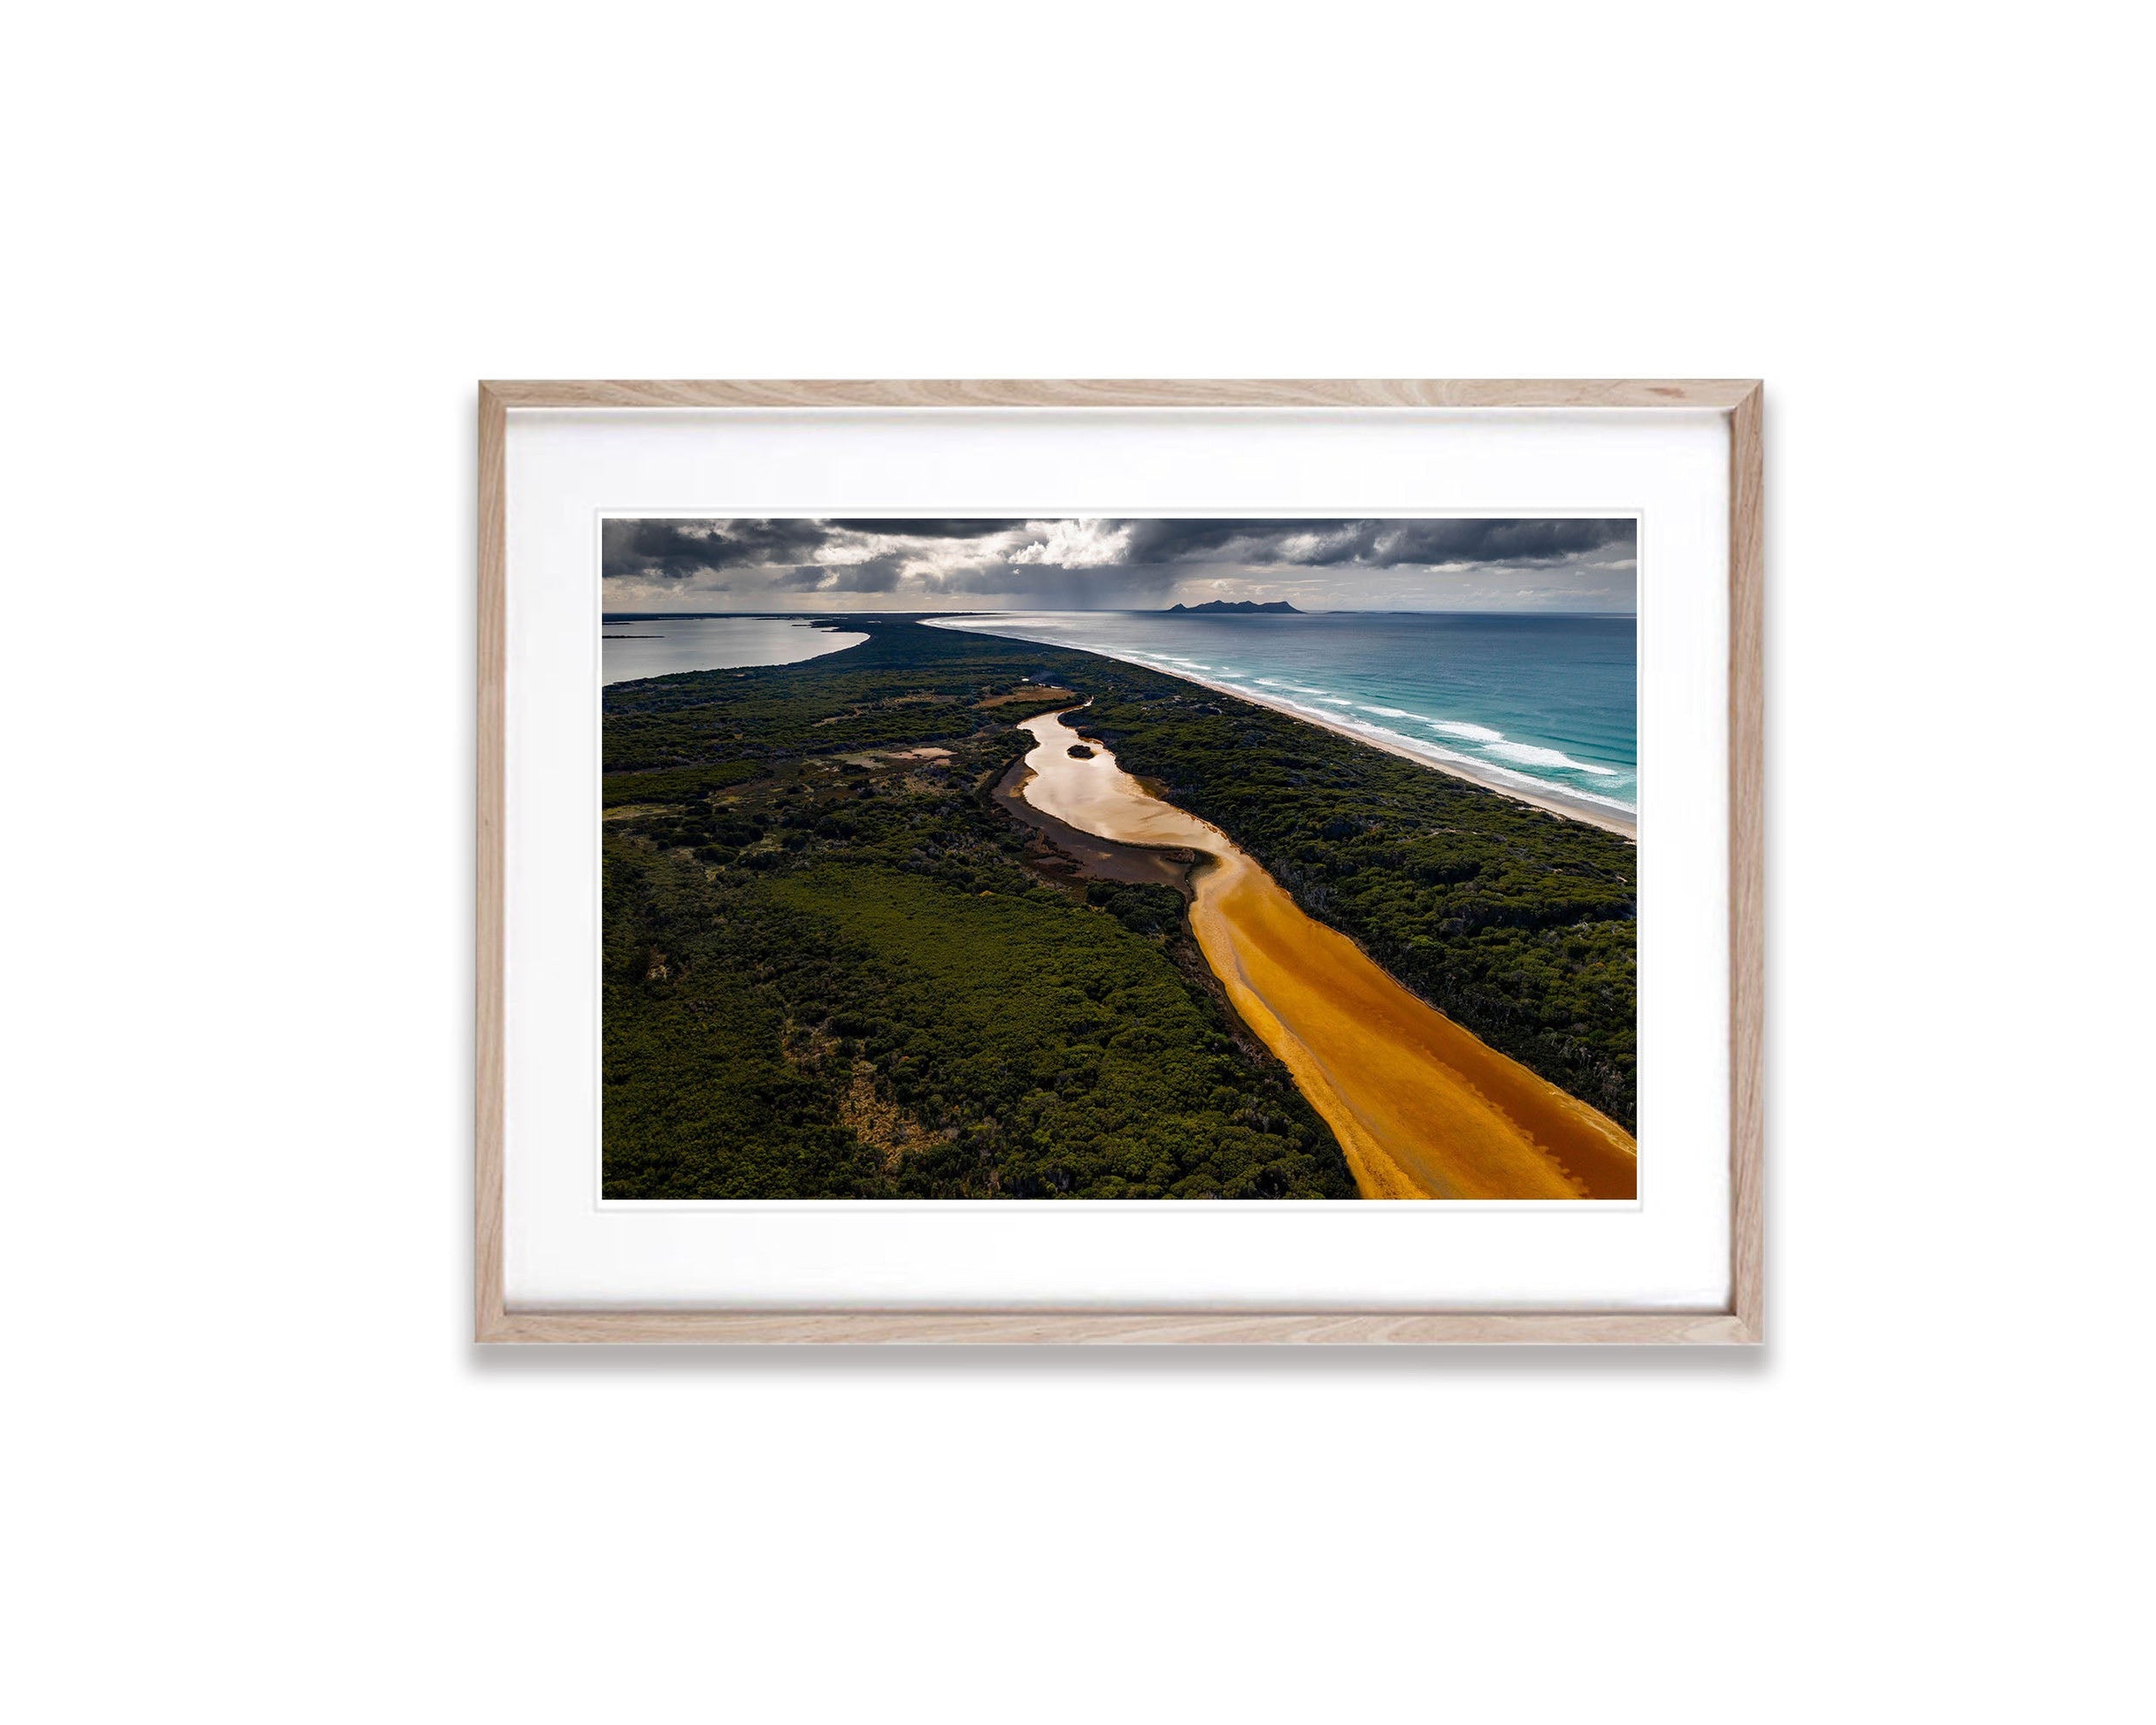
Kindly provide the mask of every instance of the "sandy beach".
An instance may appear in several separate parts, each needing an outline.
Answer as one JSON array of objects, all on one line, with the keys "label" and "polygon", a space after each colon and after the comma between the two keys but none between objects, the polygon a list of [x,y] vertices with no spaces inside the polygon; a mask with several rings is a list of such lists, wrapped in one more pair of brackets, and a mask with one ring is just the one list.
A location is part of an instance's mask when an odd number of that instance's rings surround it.
[{"label": "sandy beach", "polygon": [[[1630,809],[1605,799],[1577,794],[1523,773],[1466,759],[1434,742],[1416,746],[1414,740],[1378,725],[1350,720],[1283,695],[1274,695],[1243,683],[1230,684],[1204,675],[1204,667],[1186,660],[1167,660],[1157,654],[1119,652],[1106,644],[1071,645],[1044,635],[1042,643],[1095,655],[1204,689],[1226,698],[1259,706],[1495,792],[1545,812],[1589,824],[1637,842],[1637,817]],[[963,628],[961,619],[931,619],[927,626]]]},{"label": "sandy beach", "polygon": [[1024,759],[1032,774],[1019,790],[1029,804],[1073,828],[1118,844],[1199,853],[1190,920],[1202,951],[1246,1023],[1284,1063],[1339,1140],[1365,1198],[1548,1199],[1634,1198],[1637,1192],[1637,1145],[1619,1126],[1468,1033],[1399,984],[1345,935],[1309,917],[1264,870],[1216,828],[1148,793],[1097,742],[1083,758],[1069,752],[1080,740],[1055,713],[1022,721],[1037,743]]},{"label": "sandy beach", "polygon": [[1480,770],[1472,764],[1417,750],[1364,728],[1282,699],[1271,699],[1244,688],[1232,688],[1183,670],[1135,660],[1141,668],[1198,685],[1226,697],[1258,705],[1403,759],[1427,769],[1447,773],[1549,813],[1589,824],[1637,842],[1637,820],[1622,810],[1585,798],[1569,796],[1556,788],[1524,785],[1518,778]]},{"label": "sandy beach", "polygon": [[1585,799],[1570,797],[1556,789],[1527,789],[1516,781],[1479,771],[1473,765],[1436,759],[1338,721],[1281,702],[1261,700],[1244,690],[1219,691],[1253,702],[1410,761],[1424,768],[1449,774],[1543,811],[1591,825],[1637,842],[1637,821],[1618,809]]}]

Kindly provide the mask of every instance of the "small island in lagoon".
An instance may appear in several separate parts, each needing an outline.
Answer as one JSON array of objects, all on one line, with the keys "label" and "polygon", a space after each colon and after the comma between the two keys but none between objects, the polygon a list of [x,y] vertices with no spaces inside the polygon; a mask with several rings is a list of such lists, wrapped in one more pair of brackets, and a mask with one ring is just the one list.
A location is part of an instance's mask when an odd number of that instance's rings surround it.
[{"label": "small island in lagoon", "polygon": [[796,663],[624,680],[606,688],[603,1189],[607,1198],[1088,1199],[1629,1198],[1636,1193],[1632,1002],[1634,846],[1627,840],[1288,713],[1126,659],[981,632],[1002,619],[855,613],[820,619],[852,644]]}]

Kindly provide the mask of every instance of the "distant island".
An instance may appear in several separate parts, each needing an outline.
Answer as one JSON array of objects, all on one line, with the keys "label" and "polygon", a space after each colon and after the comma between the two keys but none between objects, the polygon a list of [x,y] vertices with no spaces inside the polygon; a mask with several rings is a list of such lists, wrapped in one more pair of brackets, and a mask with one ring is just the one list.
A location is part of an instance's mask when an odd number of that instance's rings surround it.
[{"label": "distant island", "polygon": [[1290,603],[1285,601],[1267,602],[1211,601],[1191,607],[1179,603],[1168,608],[1169,614],[1302,614]]}]

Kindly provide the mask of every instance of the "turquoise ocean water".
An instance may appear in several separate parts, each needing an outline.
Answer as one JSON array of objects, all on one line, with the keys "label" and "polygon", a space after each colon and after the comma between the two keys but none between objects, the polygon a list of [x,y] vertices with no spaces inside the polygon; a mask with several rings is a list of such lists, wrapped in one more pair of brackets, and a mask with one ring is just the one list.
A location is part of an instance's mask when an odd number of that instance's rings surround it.
[{"label": "turquoise ocean water", "polygon": [[1456,764],[1524,789],[1551,788],[1637,815],[1636,620],[1631,615],[1371,613],[1191,616],[1152,612],[984,613],[935,619],[937,625],[1091,651],[1230,690],[1276,707],[1324,719],[1441,764]]}]

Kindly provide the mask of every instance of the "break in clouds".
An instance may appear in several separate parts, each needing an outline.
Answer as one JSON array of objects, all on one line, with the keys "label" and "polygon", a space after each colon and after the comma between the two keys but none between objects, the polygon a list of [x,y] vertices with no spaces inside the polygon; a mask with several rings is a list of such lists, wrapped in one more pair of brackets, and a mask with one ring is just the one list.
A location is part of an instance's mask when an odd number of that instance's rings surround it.
[{"label": "break in clouds", "polygon": [[1630,611],[1635,608],[1637,527],[1632,519],[610,519],[603,523],[604,605],[609,612],[707,610],[1139,609],[1219,600],[1287,601],[1305,610],[1482,610]]}]

